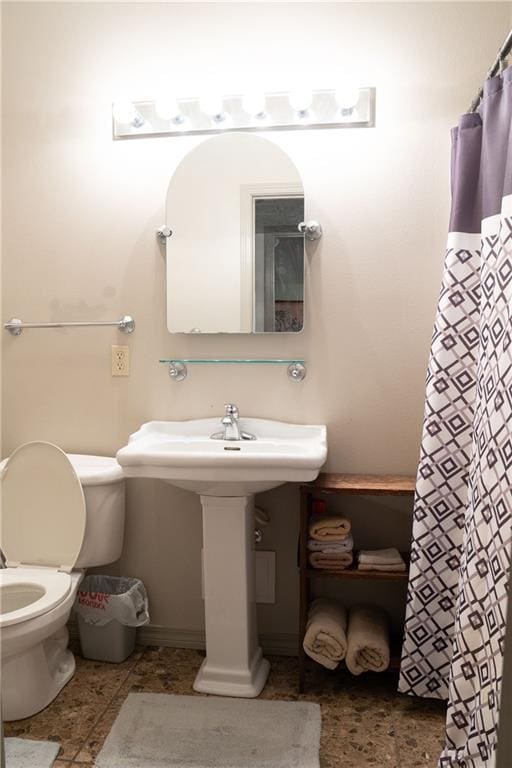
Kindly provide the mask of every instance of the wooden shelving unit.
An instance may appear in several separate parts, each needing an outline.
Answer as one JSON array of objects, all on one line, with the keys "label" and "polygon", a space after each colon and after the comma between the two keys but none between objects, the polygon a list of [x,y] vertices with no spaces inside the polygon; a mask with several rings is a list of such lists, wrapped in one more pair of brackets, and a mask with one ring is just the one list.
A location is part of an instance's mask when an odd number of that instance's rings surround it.
[{"label": "wooden shelving unit", "polygon": [[[318,569],[307,565],[306,572],[307,579],[316,578],[327,578],[348,580],[386,581],[408,581],[408,572],[388,572],[390,573],[375,571],[359,571],[355,564],[345,570],[337,572],[333,571]],[[409,560],[409,554],[402,552],[401,554],[407,565]],[[354,549],[354,563],[357,563],[357,551]]]},{"label": "wooden shelving unit", "polygon": [[[415,488],[415,478],[407,476],[385,475],[363,475],[328,473],[322,473],[315,481],[301,486],[299,557],[300,581],[299,673],[299,692],[304,691],[306,655],[303,649],[303,642],[307,621],[311,580],[318,578],[338,579],[347,581],[354,580],[361,580],[387,582],[408,581],[408,572],[362,572],[353,567],[343,571],[334,572],[310,568],[307,547],[309,520],[312,510],[313,499],[327,495],[353,495],[380,496],[384,495],[413,496]],[[399,667],[400,649],[400,642],[392,643],[393,652],[390,666],[395,669]],[[408,564],[408,553],[402,553],[404,558]]]}]

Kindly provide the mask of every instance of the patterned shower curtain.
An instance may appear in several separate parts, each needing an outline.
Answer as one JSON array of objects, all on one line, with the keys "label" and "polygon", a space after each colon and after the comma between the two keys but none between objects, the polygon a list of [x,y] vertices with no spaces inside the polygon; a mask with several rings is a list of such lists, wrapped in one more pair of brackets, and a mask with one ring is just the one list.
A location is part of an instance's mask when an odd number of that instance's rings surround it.
[{"label": "patterned shower curtain", "polygon": [[512,68],[486,82],[478,113],[464,115],[452,135],[452,208],[442,288],[436,317],[427,379],[426,408],[415,499],[412,552],[405,635],[399,690],[413,695],[448,699],[446,746],[438,765],[443,768],[490,768],[495,765],[512,540],[512,76]]}]

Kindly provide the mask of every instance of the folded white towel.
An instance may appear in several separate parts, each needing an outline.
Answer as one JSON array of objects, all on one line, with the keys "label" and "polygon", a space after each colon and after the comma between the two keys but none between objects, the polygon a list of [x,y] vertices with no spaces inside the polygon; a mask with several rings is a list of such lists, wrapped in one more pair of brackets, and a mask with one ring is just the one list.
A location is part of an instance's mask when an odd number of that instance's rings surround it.
[{"label": "folded white towel", "polygon": [[345,570],[353,564],[353,557],[352,552],[339,552],[333,553],[313,552],[309,554],[309,561],[313,568],[328,570]]},{"label": "folded white towel", "polygon": [[304,651],[317,662],[329,669],[335,669],[345,657],[347,646],[346,629],[347,617],[345,608],[333,600],[325,598],[318,598],[310,604],[306,631],[303,642]]},{"label": "folded white towel", "polygon": [[402,560],[402,564],[397,564],[381,565],[370,563],[359,563],[358,568],[359,571],[369,572],[370,571],[387,572],[391,573],[396,572],[406,572],[406,565]]},{"label": "folded white towel", "polygon": [[404,561],[398,549],[394,548],[386,548],[388,549],[366,550],[361,550],[359,553],[359,563],[368,563],[379,565],[391,565],[402,564]]},{"label": "folded white towel", "polygon": [[351,522],[342,516],[325,515],[327,516],[316,515],[311,518],[309,526],[309,534],[311,538],[320,541],[343,541],[350,532],[351,526]]},{"label": "folded white towel", "polygon": [[351,674],[358,675],[366,671],[380,672],[388,668],[390,659],[388,622],[385,615],[380,609],[368,606],[356,606],[350,610],[347,638],[346,664]]},{"label": "folded white towel", "polygon": [[324,553],[350,552],[353,548],[354,542],[351,534],[349,534],[341,541],[318,541],[310,538],[307,543],[307,547],[309,551],[318,551]]}]

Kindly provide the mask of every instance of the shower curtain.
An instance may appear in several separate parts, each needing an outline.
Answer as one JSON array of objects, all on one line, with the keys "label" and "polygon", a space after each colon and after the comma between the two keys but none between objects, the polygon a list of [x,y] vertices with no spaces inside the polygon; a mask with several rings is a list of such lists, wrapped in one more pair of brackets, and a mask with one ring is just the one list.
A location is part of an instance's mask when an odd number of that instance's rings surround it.
[{"label": "shower curtain", "polygon": [[438,765],[443,768],[490,768],[495,765],[507,608],[507,589],[511,562],[512,496],[512,68],[486,82],[478,113],[464,115],[452,134],[452,208],[442,287],[434,329],[427,380],[426,404],[415,500],[410,580],[399,691],[413,695],[448,699],[446,745]]}]

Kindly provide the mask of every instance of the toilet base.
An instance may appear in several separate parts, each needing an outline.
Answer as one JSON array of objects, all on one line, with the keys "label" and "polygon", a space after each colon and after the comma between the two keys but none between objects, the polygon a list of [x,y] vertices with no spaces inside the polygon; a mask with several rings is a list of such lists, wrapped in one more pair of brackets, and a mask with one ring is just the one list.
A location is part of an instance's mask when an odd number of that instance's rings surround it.
[{"label": "toilet base", "polygon": [[61,627],[58,631],[41,642],[19,653],[6,657],[2,663],[2,715],[4,721],[18,720],[32,716],[50,704],[73,675],[75,670],[75,660],[73,654],[67,648],[69,636],[67,627]]}]

